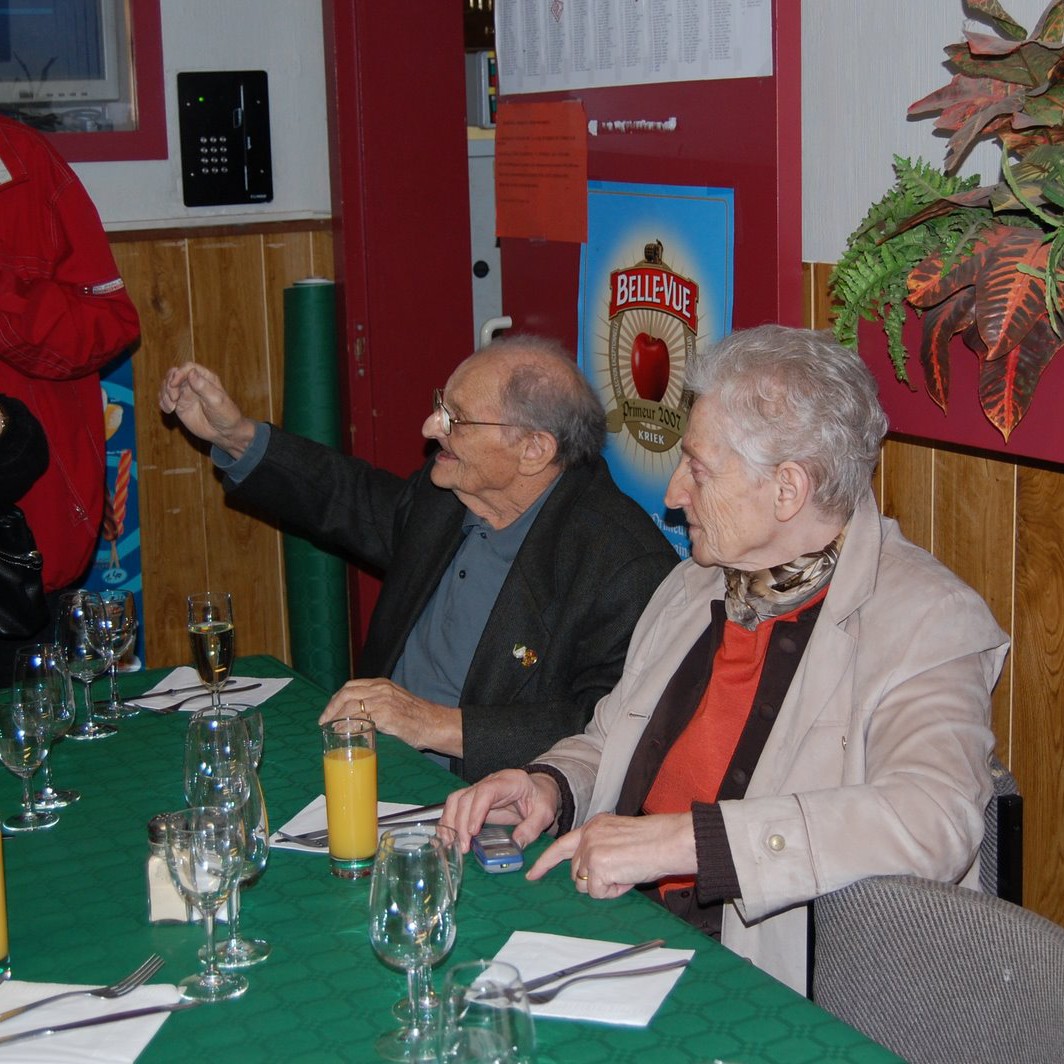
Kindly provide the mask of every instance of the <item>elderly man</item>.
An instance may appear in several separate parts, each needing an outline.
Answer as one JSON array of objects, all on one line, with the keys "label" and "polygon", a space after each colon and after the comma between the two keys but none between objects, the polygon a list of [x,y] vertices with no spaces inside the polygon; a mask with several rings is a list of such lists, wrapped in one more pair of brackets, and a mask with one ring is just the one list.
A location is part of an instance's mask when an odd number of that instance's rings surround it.
[{"label": "elderly man", "polygon": [[689,363],[686,383],[697,396],[665,502],[686,512],[694,555],[665,580],[636,627],[620,684],[598,706],[585,732],[560,742],[523,771],[502,772],[450,797],[444,814],[466,843],[486,820],[515,824],[514,839],[524,845],[551,826],[561,835],[527,873],[534,880],[566,859],[577,890],[608,898],[641,884],[673,910],[801,992],[806,988],[807,904],[818,895],[871,875],[902,873],[973,884],[990,780],[986,762],[994,741],[988,727],[990,698],[1008,643],[979,597],[878,513],[869,485],[886,424],[870,373],[854,353],[808,331],[766,326],[733,335]]},{"label": "elderly man", "polygon": [[618,681],[633,626],[651,594],[678,559],[649,517],[616,487],[599,453],[605,434],[603,410],[589,385],[560,345],[534,337],[511,337],[492,344],[463,362],[436,396],[422,433],[439,445],[423,470],[406,479],[243,416],[212,373],[190,363],[169,371],[160,391],[161,408],[175,413],[193,434],[212,443],[232,498],[386,575],[358,668],[358,676],[334,694],[321,720],[362,714],[413,746],[449,757],[455,770],[471,781],[501,767],[520,765],[587,723],[595,704]]}]

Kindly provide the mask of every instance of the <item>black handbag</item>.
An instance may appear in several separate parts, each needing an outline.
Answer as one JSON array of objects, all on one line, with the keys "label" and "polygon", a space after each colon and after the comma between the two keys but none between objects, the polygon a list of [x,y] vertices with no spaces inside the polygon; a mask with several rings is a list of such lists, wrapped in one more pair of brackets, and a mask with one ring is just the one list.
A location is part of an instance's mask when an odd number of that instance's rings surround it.
[{"label": "black handbag", "polygon": [[18,507],[12,505],[6,508],[0,507],[0,636],[14,638],[32,636],[46,625],[49,616],[42,578],[43,560],[23,513]]}]

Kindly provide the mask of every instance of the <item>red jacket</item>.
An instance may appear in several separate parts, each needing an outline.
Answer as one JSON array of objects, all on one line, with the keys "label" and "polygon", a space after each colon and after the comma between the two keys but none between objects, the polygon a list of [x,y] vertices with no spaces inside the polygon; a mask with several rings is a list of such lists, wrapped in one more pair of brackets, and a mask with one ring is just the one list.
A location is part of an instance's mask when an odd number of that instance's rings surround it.
[{"label": "red jacket", "polygon": [[0,392],[22,399],[45,428],[51,455],[48,469],[20,502],[44,558],[44,577],[47,590],[65,587],[83,576],[93,555],[102,520],[105,491],[105,443],[99,369],[139,338],[139,315],[126,293],[96,209],[72,170],[39,134],[0,115]]}]

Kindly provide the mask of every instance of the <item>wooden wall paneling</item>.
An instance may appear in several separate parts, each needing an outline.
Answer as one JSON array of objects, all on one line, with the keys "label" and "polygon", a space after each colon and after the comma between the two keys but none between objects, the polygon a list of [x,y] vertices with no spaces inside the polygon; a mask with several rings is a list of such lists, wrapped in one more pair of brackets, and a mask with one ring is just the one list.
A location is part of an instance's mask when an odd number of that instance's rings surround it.
[{"label": "wooden wall paneling", "polygon": [[[1002,628],[1011,635],[1012,625],[1014,581],[1014,547],[1016,539],[1015,497],[1016,466],[1009,462],[937,449],[934,453],[933,546],[935,556],[962,579],[980,592]],[[993,697],[993,729],[998,742],[998,755],[1006,763],[1010,761],[1011,661],[1007,661]]]},{"label": "wooden wall paneling", "polygon": [[1060,505],[1062,478],[1056,471],[1019,467],[1017,485],[1017,569],[1013,656],[1014,674],[1014,708],[1012,720],[1012,768],[1024,796],[1024,904],[1059,923],[1064,923],[1064,817],[1064,644],[1064,510]]},{"label": "wooden wall paneling", "polygon": [[189,444],[182,431],[165,422],[156,402],[159,384],[168,367],[192,358],[192,335],[186,247],[184,239],[164,239],[153,241],[115,243],[112,250],[141,319],[141,343],[133,358],[143,589],[142,618],[147,666],[160,666],[184,662],[189,656],[185,620],[185,584],[207,586],[207,548],[203,525],[204,467],[199,455]]},{"label": "wooden wall paneling", "polygon": [[[196,360],[217,372],[234,400],[247,416],[268,420],[271,415],[271,377],[262,240],[258,234],[220,238],[210,237],[189,239],[193,333]],[[213,485],[205,492],[204,503],[209,588],[232,592],[237,623],[238,654],[270,653],[283,658],[285,647],[280,535],[268,523],[226,505],[220,485]]]},{"label": "wooden wall paneling", "polygon": [[805,263],[803,267],[803,279],[807,284],[808,303],[804,315],[807,327],[815,329],[826,329],[831,325],[833,318],[832,302],[827,284],[832,268],[832,264],[820,263]]},{"label": "wooden wall paneling", "polygon": [[934,474],[934,450],[901,441],[888,439],[884,442],[880,464],[881,488],[880,503],[883,513],[897,520],[904,533],[909,539],[928,550],[932,550]]}]

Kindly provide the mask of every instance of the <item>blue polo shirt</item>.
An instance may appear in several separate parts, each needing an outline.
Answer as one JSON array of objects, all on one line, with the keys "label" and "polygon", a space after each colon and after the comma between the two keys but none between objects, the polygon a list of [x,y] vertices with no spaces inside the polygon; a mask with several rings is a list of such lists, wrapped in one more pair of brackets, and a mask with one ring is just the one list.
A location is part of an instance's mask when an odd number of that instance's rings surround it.
[{"label": "blue polo shirt", "polygon": [[467,508],[463,527],[464,539],[411,632],[391,678],[413,694],[439,704],[457,707],[471,662],[489,616],[512,564],[528,532],[554,487],[555,481],[518,519],[502,529],[493,529]]}]

